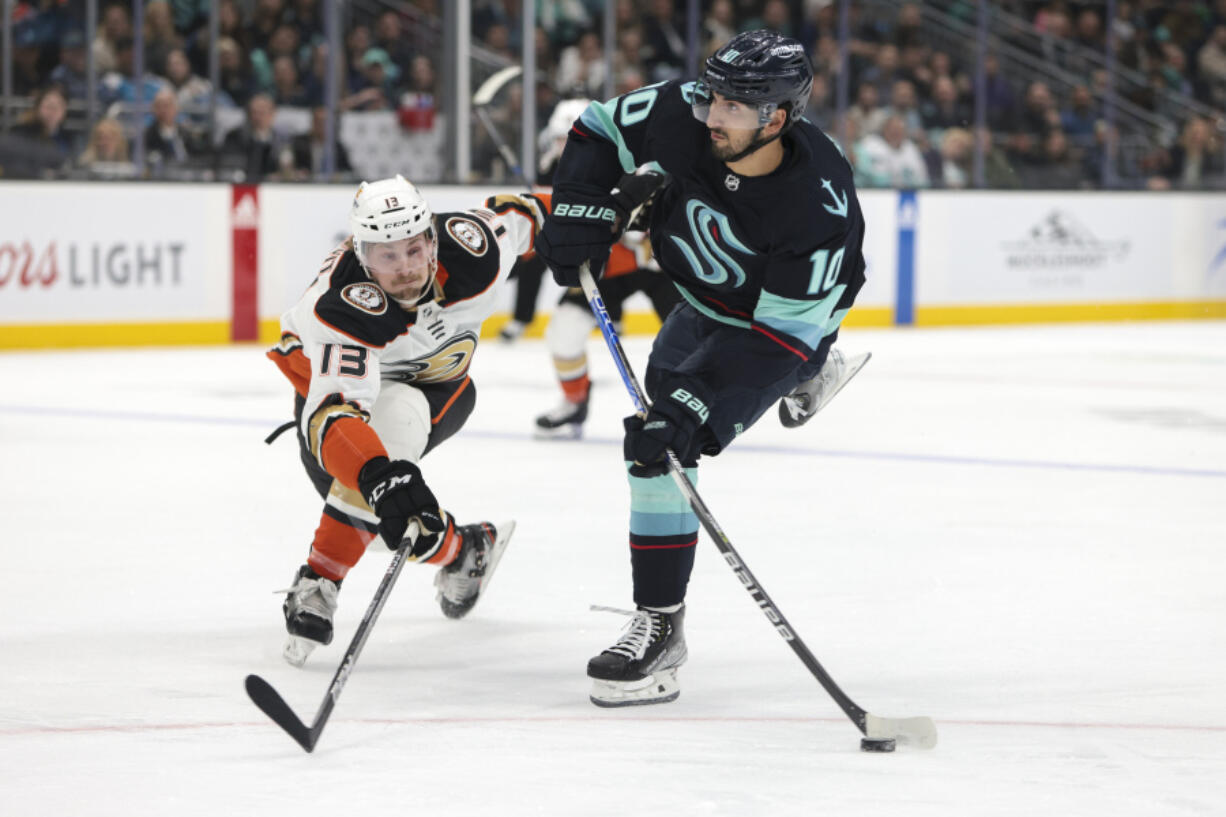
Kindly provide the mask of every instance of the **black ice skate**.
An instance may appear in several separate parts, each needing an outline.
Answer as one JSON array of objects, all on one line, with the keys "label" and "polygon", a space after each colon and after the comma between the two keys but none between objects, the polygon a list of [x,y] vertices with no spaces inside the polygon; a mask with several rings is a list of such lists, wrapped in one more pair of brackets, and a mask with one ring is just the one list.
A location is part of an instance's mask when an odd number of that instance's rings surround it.
[{"label": "black ice skate", "polygon": [[286,597],[283,608],[288,636],[282,652],[287,663],[300,668],[316,646],[329,644],[333,637],[333,618],[337,605],[338,583],[318,575],[307,565],[302,565],[296,575],[294,585],[286,591]]},{"label": "black ice skate", "polygon": [[535,435],[539,439],[579,439],[582,435],[582,428],[588,413],[588,398],[576,403],[564,398],[560,404],[550,411],[537,417]]},{"label": "black ice skate", "polygon": [[831,348],[824,364],[816,377],[801,383],[791,393],[780,400],[779,413],[782,424],[786,427],[793,428],[801,426],[831,401],[834,397],[863,367],[871,357],[871,352],[847,358],[837,348]]},{"label": "black ice skate", "polygon": [[436,575],[435,585],[438,590],[437,599],[444,614],[451,618],[458,619],[470,612],[489,583],[515,528],[515,523],[511,521],[495,525],[485,522],[457,527],[456,533],[462,537],[461,549],[452,563],[441,568]]},{"label": "black ice skate", "polygon": [[672,614],[641,608],[634,612],[594,607],[633,616],[617,643],[589,661],[586,673],[593,681],[590,701],[599,707],[617,707],[670,702],[680,695],[676,672],[688,657],[683,630],[684,610],[684,606]]}]

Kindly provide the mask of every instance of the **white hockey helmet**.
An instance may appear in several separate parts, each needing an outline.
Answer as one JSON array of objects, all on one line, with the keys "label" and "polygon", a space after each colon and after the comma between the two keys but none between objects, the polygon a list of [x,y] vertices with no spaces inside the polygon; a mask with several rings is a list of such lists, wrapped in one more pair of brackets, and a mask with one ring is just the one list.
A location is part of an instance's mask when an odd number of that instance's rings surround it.
[{"label": "white hockey helmet", "polygon": [[355,253],[365,268],[367,264],[365,244],[398,241],[425,233],[434,244],[434,251],[436,257],[437,246],[432,213],[428,205],[415,186],[398,173],[394,178],[383,179],[372,183],[362,182],[355,195],[350,215],[350,222]]},{"label": "white hockey helmet", "polygon": [[539,168],[542,173],[546,172],[560,156],[568,134],[573,124],[584,112],[591,102],[586,99],[577,98],[561,100],[557,103],[546,126],[541,132],[538,140]]}]

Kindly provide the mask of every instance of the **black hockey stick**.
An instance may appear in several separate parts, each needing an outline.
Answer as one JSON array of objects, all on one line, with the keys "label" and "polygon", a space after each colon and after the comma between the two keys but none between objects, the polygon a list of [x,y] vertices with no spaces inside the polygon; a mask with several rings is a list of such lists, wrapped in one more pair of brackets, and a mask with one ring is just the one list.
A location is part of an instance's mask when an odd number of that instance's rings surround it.
[{"label": "black hockey stick", "polygon": [[472,97],[472,107],[487,132],[493,141],[499,154],[507,165],[508,171],[520,181],[526,183],[526,177],[513,150],[502,137],[488,113],[488,107],[500,90],[522,74],[522,67],[517,65],[503,68],[486,79],[478,88]]},{"label": "black hockey stick", "polygon": [[[403,544],[394,554],[369,606],[350,643],[314,719],[309,727],[299,718],[276,690],[260,676],[251,673],[245,680],[245,688],[252,701],[267,715],[309,753],[313,751],[371,631],[401,571],[410,548],[408,544]],[[412,539],[411,533],[404,541]],[[410,529],[417,524],[412,522]]]},{"label": "black hockey stick", "polygon": [[[895,741],[925,749],[935,747],[937,736],[934,722],[927,716],[896,719],[879,717],[868,712],[854,702],[837,684],[818,661],[746,565],[697,492],[673,450],[665,449],[670,474],[729,566],[766,617],[827,692],[867,739],[874,741]],[[640,416],[646,416],[649,406],[646,395],[627,358],[591,273],[589,262],[584,262],[580,268],[580,283],[618,370]]]}]

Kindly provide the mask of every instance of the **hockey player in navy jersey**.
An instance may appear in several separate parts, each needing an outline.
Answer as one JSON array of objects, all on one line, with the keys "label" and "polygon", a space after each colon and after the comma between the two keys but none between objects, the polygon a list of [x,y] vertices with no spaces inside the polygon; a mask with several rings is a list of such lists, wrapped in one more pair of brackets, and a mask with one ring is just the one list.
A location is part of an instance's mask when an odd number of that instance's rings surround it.
[{"label": "hockey player in navy jersey", "polygon": [[391,549],[409,546],[409,560],[437,566],[438,601],[444,614],[456,619],[470,612],[490,579],[513,530],[514,523],[456,525],[429,488],[418,462],[462,427],[474,407],[476,388],[468,374],[482,325],[496,305],[496,290],[518,257],[531,249],[544,212],[533,195],[501,197],[500,214],[484,208],[435,215],[413,185],[400,176],[361,185],[349,212],[352,235],[328,256],[301,300],[281,317],[282,339],[268,354],[293,384],[301,459],[325,506],[305,563],[298,571],[283,606],[288,634],[283,657],[299,667],[317,645],[331,643],[338,587],[377,536]]},{"label": "hockey player in navy jersey", "polygon": [[830,354],[839,326],[864,282],[864,224],[849,164],[832,139],[802,117],[812,82],[812,69],[799,42],[766,30],[739,34],[709,58],[698,82],[662,82],[589,107],[572,128],[555,177],[550,211],[536,245],[560,285],[576,287],[583,262],[598,272],[634,202],[618,179],[646,164],[665,173],[669,181],[652,205],[648,227],[656,259],[683,296],[683,303],[668,316],[652,347],[644,382],[652,407],[645,418],[626,418],[624,444],[631,499],[629,530],[635,611],[621,639],[588,662],[592,702],[603,707],[668,702],[680,695],[676,672],[685,660],[684,603],[695,554],[699,521],[666,471],[665,450],[671,448],[694,479],[699,456],[715,456],[778,402],[785,425],[803,424],[863,363],[865,355],[851,360]]}]

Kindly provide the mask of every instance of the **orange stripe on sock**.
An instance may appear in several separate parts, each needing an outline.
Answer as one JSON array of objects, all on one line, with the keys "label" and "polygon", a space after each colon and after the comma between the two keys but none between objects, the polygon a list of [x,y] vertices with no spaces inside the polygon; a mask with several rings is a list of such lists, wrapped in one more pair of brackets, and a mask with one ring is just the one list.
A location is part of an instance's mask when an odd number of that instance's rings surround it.
[{"label": "orange stripe on sock", "polygon": [[453,562],[461,549],[462,543],[462,536],[454,525],[449,523],[442,546],[436,554],[425,561],[425,563],[445,566]]},{"label": "orange stripe on sock", "polygon": [[334,581],[339,581],[344,578],[350,568],[357,564],[369,542],[374,538],[374,534],[359,530],[335,519],[323,513],[312,544],[310,555],[307,560],[308,565],[321,575]]}]

